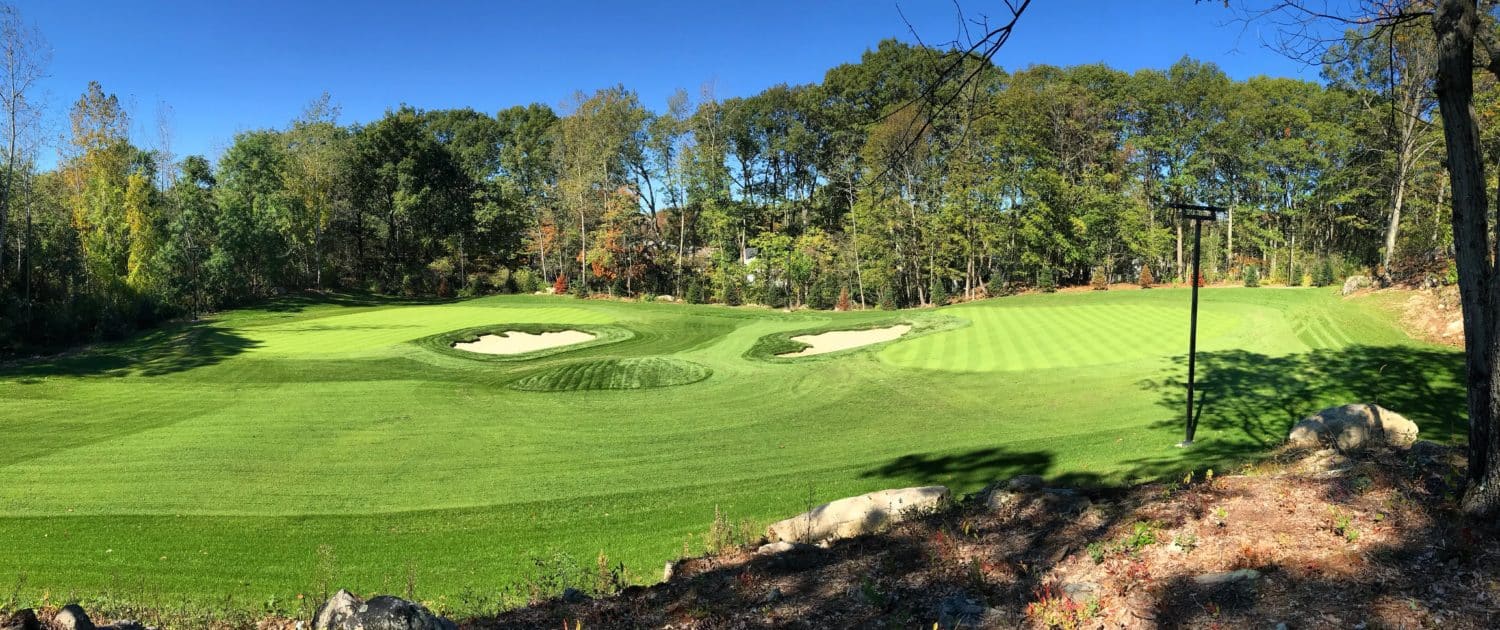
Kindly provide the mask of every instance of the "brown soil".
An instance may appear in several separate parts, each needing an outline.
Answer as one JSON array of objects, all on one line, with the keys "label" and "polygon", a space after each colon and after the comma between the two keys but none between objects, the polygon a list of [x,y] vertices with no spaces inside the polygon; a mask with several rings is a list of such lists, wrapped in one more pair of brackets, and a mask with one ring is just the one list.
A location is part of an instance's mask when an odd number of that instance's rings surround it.
[{"label": "brown soil", "polygon": [[1464,341],[1461,306],[1457,286],[1445,286],[1434,289],[1420,289],[1411,291],[1411,295],[1405,303],[1401,317],[1402,324],[1410,335],[1430,342],[1461,347]]},{"label": "brown soil", "polygon": [[[582,628],[791,628],[950,627],[967,614],[964,627],[1191,628],[1356,628],[1487,628],[1500,618],[1500,550],[1493,533],[1465,524],[1454,506],[1463,464],[1455,453],[1422,442],[1420,452],[1382,451],[1345,463],[1328,452],[1306,457],[1291,451],[1239,475],[1086,493],[1046,492],[1022,494],[994,511],[976,498],[876,535],[778,555],[758,555],[753,547],[677,563],[673,580],[650,587],[632,587],[615,596],[569,603],[554,599],[463,625],[472,628],[554,628],[582,623]],[[1193,578],[1238,569],[1255,569],[1259,577],[1232,584],[1207,585]]]}]

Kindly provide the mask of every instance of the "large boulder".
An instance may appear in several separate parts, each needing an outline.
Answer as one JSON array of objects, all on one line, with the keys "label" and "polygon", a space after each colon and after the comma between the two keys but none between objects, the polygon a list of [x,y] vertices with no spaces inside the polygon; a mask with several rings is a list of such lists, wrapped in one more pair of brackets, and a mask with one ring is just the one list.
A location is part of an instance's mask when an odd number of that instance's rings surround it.
[{"label": "large boulder", "polygon": [[1325,409],[1298,422],[1289,433],[1288,442],[1297,446],[1308,447],[1331,446],[1345,452],[1363,449],[1376,444],[1387,444],[1404,448],[1411,446],[1416,440],[1418,429],[1416,424],[1395,412],[1376,405],[1350,404]]},{"label": "large boulder", "polygon": [[96,630],[96,628],[82,607],[77,604],[67,604],[53,618],[53,625],[60,630]]},{"label": "large boulder", "polygon": [[1347,296],[1352,294],[1360,289],[1368,287],[1372,285],[1372,281],[1369,277],[1361,275],[1356,275],[1348,277],[1342,286],[1342,295]]},{"label": "large boulder", "polygon": [[313,630],[456,630],[457,626],[453,622],[434,614],[419,604],[389,596],[380,596],[364,601],[342,589],[319,608],[314,618]]},{"label": "large boulder", "polygon": [[947,500],[950,495],[949,489],[940,485],[879,491],[826,503],[800,515],[774,523],[768,529],[768,535],[772,540],[814,542],[824,540],[848,538],[874,532],[888,524],[897,522],[912,512],[934,508]]}]

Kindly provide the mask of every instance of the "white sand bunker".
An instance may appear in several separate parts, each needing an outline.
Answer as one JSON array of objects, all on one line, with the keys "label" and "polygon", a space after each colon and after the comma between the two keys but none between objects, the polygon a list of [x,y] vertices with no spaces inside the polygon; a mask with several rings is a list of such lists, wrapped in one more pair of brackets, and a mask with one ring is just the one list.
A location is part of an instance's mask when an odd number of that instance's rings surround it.
[{"label": "white sand bunker", "polygon": [[792,337],[793,340],[810,346],[797,352],[779,354],[778,357],[801,357],[829,353],[894,340],[911,331],[912,325],[901,324],[885,328],[858,330],[834,331],[818,334]]},{"label": "white sand bunker", "polygon": [[452,345],[456,349],[478,353],[498,355],[513,355],[586,342],[596,339],[596,335],[576,330],[545,332],[535,334],[519,331],[506,331],[499,334],[486,334],[471,342],[459,342]]}]

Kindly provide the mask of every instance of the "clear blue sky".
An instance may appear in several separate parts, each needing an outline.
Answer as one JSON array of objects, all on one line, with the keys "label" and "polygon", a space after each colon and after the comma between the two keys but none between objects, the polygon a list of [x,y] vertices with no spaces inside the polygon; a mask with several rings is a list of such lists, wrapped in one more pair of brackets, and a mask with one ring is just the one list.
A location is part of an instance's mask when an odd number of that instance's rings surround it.
[{"label": "clear blue sky", "polygon": [[[343,122],[370,121],[401,102],[424,108],[469,107],[491,113],[510,105],[537,102],[560,106],[575,92],[622,83],[657,110],[679,86],[695,96],[703,83],[712,82],[719,98],[751,94],[775,84],[816,82],[833,65],[854,60],[884,37],[914,40],[898,12],[898,5],[928,44],[953,40],[959,26],[953,0],[771,0],[586,2],[380,1],[335,3],[317,0],[229,2],[179,1],[19,0],[23,15],[38,26],[54,50],[45,86],[55,135],[65,129],[65,110],[92,79],[123,99],[133,119],[137,144],[155,147],[158,102],[170,105],[174,153],[216,156],[239,130],[283,126],[325,89],[343,109]],[[1236,79],[1265,74],[1317,79],[1318,72],[1265,49],[1261,33],[1234,23],[1222,3],[1187,0],[1035,0],[996,63],[1012,69],[1040,63],[1067,65],[1100,61],[1124,70],[1167,66],[1184,55],[1215,62]],[[970,18],[1005,14],[1001,0],[959,0]]]}]

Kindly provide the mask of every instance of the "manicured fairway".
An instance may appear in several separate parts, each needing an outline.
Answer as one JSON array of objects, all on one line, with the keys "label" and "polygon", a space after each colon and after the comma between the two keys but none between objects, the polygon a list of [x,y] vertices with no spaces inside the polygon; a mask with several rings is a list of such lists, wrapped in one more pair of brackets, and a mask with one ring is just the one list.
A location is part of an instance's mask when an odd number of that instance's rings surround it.
[{"label": "manicured fairway", "polygon": [[[1072,483],[1110,483],[1229,464],[1272,446],[1295,419],[1333,402],[1374,401],[1409,414],[1429,437],[1446,440],[1462,431],[1459,354],[1412,341],[1395,328],[1374,297],[1343,300],[1327,289],[1206,289],[1200,327],[1202,417],[1197,448],[1180,450],[1182,355],[1186,345],[1187,291],[1166,290],[1022,296],[928,311],[784,314],[764,310],[500,296],[438,305],[351,299],[279,303],[57,359],[0,366],[0,581],[17,580],[23,598],[102,593],[140,604],[296,610],[296,596],[328,586],[415,593],[440,609],[463,613],[514,601],[563,564],[591,572],[601,552],[637,581],[655,581],[665,560],[700,549],[715,511],[760,525],[828,499],[888,487],[942,482],[963,493],[1008,475],[1031,471]],[[597,342],[527,358],[468,356],[445,347],[449,340],[510,324],[594,332]],[[762,337],[904,322],[914,331],[886,345],[799,359],[770,358]]]}]

